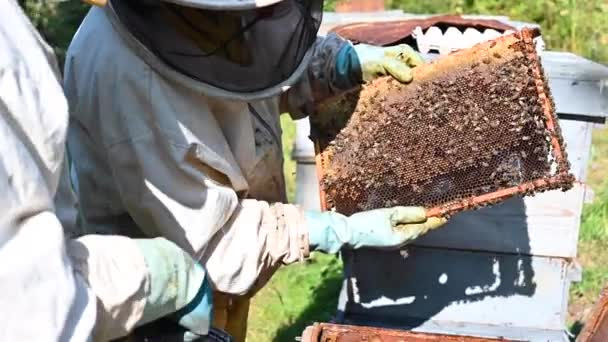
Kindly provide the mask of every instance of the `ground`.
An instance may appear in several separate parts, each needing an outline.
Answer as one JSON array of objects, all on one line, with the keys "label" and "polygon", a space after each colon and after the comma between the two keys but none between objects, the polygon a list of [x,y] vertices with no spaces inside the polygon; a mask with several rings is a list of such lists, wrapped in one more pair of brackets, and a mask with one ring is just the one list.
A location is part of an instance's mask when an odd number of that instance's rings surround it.
[{"label": "ground", "polygon": [[[335,311],[341,283],[341,263],[337,257],[316,254],[306,265],[294,265],[282,268],[264,289],[254,298],[250,314],[248,340],[252,342],[282,341],[294,341],[295,337],[299,336],[304,328],[314,322],[330,320]],[[572,287],[570,296],[568,325],[573,333],[579,332],[593,305],[603,285],[608,283],[608,253],[604,252],[608,245],[608,179],[606,175],[608,168],[608,128],[595,130],[587,182],[595,192],[594,204],[586,205],[580,233],[578,259],[583,268],[583,280]],[[285,165],[288,191],[292,200],[295,188],[295,164],[290,157],[295,131],[294,123],[284,114],[282,118]]]}]

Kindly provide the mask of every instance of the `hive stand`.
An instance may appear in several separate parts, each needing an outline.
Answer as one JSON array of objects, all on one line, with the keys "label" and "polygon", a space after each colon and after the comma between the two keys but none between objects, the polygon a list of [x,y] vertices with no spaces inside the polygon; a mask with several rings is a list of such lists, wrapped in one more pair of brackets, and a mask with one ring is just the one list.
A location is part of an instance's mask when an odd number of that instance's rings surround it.
[{"label": "hive stand", "polygon": [[[446,227],[429,234],[400,251],[386,252],[367,250],[343,253],[345,276],[337,315],[338,323],[406,329],[414,331],[540,341],[568,341],[566,322],[569,285],[580,279],[581,271],[576,262],[577,243],[583,203],[592,197],[584,184],[591,147],[591,133],[594,126],[604,124],[608,113],[608,68],[570,53],[545,51],[540,54],[555,102],[571,165],[571,171],[579,182],[569,192],[552,191],[525,198],[513,198],[500,205],[454,216]],[[318,186],[314,163],[314,149],[308,138],[308,120],[299,120],[293,157],[297,162],[297,180],[296,201],[307,209],[319,209]],[[321,30],[326,32],[336,25],[353,22],[402,19],[414,16],[395,11],[366,14],[361,13],[325,14]],[[518,27],[528,25],[498,18]]]}]

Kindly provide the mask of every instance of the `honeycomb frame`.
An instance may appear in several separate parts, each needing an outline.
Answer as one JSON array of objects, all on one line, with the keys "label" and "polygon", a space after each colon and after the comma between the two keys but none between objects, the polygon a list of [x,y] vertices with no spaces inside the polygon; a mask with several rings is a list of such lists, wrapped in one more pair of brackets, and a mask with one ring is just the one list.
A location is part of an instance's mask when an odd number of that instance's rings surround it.
[{"label": "honeycomb frame", "polygon": [[[537,29],[525,29],[513,34],[475,45],[469,49],[461,50],[414,69],[414,81],[407,85],[401,85],[390,77],[380,78],[362,88],[320,105],[315,118],[311,118],[311,136],[315,143],[317,173],[320,186],[321,209],[350,214],[359,211],[399,205],[421,205],[427,207],[427,216],[448,216],[461,211],[498,203],[516,195],[531,195],[537,192],[556,189],[569,190],[575,180],[569,172],[569,165],[552,98],[533,39],[540,34]],[[463,129],[455,133],[453,138],[444,132],[441,149],[432,146],[432,141],[428,141],[417,155],[432,156],[420,159],[420,164],[428,159],[443,167],[420,166],[422,171],[408,171],[416,164],[399,161],[389,163],[390,159],[408,157],[396,152],[405,152],[409,138],[389,136],[388,142],[361,138],[362,127],[376,125],[373,135],[381,137],[410,119],[428,121],[428,117],[415,112],[408,113],[408,104],[421,102],[421,93],[439,89],[437,98],[445,97],[444,108],[456,108],[459,104],[459,98],[447,98],[442,92],[446,83],[457,82],[459,91],[467,90],[466,80],[474,80],[479,91],[479,84],[489,87],[487,93],[474,95],[487,98],[467,102],[479,107],[479,113],[468,113],[464,120],[473,115],[487,119],[484,111],[492,112],[497,125],[492,122],[477,123],[475,141],[480,136],[487,151],[491,141],[512,158],[514,152],[521,153],[521,158],[517,159],[518,171],[517,179],[506,182],[499,180],[493,185],[470,186],[471,190],[446,189],[443,199],[425,199],[421,196],[411,195],[404,201],[403,194],[412,189],[435,189],[439,178],[459,174],[466,178],[465,168],[474,175],[477,170],[495,167],[493,175],[502,168],[506,169],[503,155],[499,165],[485,166],[500,157],[483,156],[460,168],[444,153],[450,149],[450,139],[456,140],[459,135],[473,137],[471,130]],[[392,182],[401,184],[382,191],[377,200],[372,200],[368,186],[384,186]],[[349,120],[334,125],[330,130],[326,123],[319,123],[319,118],[340,117],[336,112]],[[507,122],[522,108],[528,108],[519,113],[523,128],[507,126]],[[450,117],[447,113],[442,119],[454,130],[460,117]],[[422,140],[438,128],[432,124],[425,127],[428,134],[416,135]],[[373,154],[378,150],[389,153],[372,160]],[[486,101],[502,101],[488,110]],[[432,106],[442,102],[430,100],[425,103]],[[351,145],[363,145],[364,141],[368,147],[356,149]],[[463,101],[468,101],[468,94],[460,92]],[[399,164],[411,166],[408,170],[402,171]],[[534,155],[539,161],[535,166],[531,160]],[[346,166],[358,163],[359,171],[355,172],[356,167]],[[490,78],[497,82],[485,84]],[[505,81],[514,79],[515,85]],[[378,124],[382,119],[390,123]],[[519,63],[519,69],[510,66]],[[455,187],[451,182],[446,188]],[[517,100],[521,106],[515,109]],[[522,132],[534,132],[525,136]],[[419,184],[413,181],[417,176]],[[509,100],[502,99],[508,94]],[[424,172],[433,176],[423,176]]]}]

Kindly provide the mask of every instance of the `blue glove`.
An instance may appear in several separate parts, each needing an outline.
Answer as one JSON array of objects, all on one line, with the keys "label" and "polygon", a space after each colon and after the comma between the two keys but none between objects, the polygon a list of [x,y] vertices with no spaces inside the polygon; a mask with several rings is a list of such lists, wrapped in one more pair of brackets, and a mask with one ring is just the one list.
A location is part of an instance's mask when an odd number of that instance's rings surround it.
[{"label": "blue glove", "polygon": [[309,234],[310,249],[327,253],[335,253],[342,248],[358,249],[363,247],[378,248],[398,248],[422,235],[430,230],[435,229],[443,225],[448,220],[440,217],[431,217],[427,218],[425,209],[421,207],[393,207],[395,208],[379,209],[358,213],[349,217],[333,212],[323,212],[309,211],[305,212],[306,222]]},{"label": "blue glove", "polygon": [[360,63],[356,52],[354,48],[350,43],[341,48],[336,57],[334,86],[340,89],[347,90],[357,86],[363,83],[363,77]]},{"label": "blue glove", "polygon": [[149,294],[146,299],[143,316],[138,323],[138,326],[155,320],[162,317],[169,316],[184,328],[197,335],[206,335],[209,329],[212,315],[212,289],[205,275],[205,271],[202,266],[190,257],[190,255],[171,242],[163,238],[154,239],[139,239],[135,240],[143,255],[150,275],[150,285]]}]

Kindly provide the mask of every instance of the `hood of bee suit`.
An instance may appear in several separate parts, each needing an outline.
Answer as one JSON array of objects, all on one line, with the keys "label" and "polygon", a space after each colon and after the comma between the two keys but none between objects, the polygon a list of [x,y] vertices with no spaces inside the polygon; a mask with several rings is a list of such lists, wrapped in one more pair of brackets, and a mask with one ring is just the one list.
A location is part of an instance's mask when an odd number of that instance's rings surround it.
[{"label": "hood of bee suit", "polygon": [[[110,4],[120,21],[134,38],[165,65],[204,87],[206,95],[243,100],[255,100],[275,96],[284,91],[297,81],[308,66],[322,17],[322,0],[235,0],[231,1],[209,0],[172,0],[168,1],[148,0],[112,0]],[[220,3],[227,5],[220,9]]]}]

